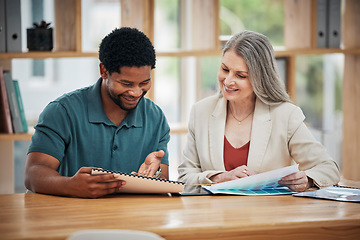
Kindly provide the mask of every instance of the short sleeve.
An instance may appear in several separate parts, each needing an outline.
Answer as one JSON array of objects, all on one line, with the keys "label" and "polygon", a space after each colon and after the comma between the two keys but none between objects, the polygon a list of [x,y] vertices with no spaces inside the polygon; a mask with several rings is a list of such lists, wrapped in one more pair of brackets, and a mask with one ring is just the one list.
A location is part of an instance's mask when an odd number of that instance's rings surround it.
[{"label": "short sleeve", "polygon": [[37,125],[35,127],[35,132],[31,139],[31,143],[29,147],[28,153],[33,152],[41,152],[52,156],[56,158],[60,161],[64,158],[65,149],[70,140],[71,135],[70,132],[71,127],[70,124],[70,120],[66,110],[63,105],[58,102],[50,102],[44,110],[40,115]]}]

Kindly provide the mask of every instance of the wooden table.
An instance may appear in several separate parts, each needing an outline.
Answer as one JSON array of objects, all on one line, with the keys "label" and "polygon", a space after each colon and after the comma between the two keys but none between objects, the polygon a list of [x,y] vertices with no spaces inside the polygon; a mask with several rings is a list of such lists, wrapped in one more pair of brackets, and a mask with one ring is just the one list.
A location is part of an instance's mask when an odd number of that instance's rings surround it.
[{"label": "wooden table", "polygon": [[360,203],[355,203],[295,197],[290,195],[276,196],[203,196],[171,197],[163,195],[119,195],[96,199],[83,199],[54,196],[31,193],[24,194],[8,194],[0,195],[0,239],[64,239],[76,231],[90,229],[127,229],[148,231],[156,233],[167,239],[308,239],[360,239]]}]

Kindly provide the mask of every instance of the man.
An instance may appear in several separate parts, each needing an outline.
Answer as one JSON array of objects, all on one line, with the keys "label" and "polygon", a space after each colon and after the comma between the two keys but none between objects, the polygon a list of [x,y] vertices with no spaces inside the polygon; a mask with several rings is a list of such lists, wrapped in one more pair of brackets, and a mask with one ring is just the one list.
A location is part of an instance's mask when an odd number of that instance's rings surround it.
[{"label": "man", "polygon": [[25,170],[25,186],[31,191],[40,193],[91,198],[99,197],[104,195],[118,192],[125,183],[121,180],[111,181],[116,178],[118,174],[91,175],[92,167],[99,167],[104,169],[148,176],[153,176],[160,166],[162,178],[168,178],[168,154],[167,147],[170,129],[163,112],[158,106],[144,96],[151,86],[151,71],[155,66],[156,59],[154,47],[146,35],[136,29],[130,28],[120,28],[113,31],[102,40],[99,50],[99,65],[101,78],[94,85],[71,92],[62,96],[49,104],[40,115],[29,149]]}]

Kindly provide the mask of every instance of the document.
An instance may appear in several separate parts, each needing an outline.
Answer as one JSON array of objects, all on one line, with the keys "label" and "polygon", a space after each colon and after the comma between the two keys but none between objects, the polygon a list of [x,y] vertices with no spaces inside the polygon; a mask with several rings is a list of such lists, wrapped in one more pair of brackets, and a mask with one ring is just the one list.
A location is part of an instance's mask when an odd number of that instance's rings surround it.
[{"label": "document", "polygon": [[203,185],[202,187],[206,190],[214,194],[222,194],[245,195],[270,195],[291,194],[293,193],[290,189],[277,183],[282,178],[288,175],[298,172],[298,164],[290,166],[286,167],[246,177],[230,181],[214,184],[209,186]]},{"label": "document", "polygon": [[360,189],[347,187],[339,186],[332,186],[328,187],[313,191],[310,191],[293,194],[293,196],[298,197],[307,197],[320,199],[333,200],[339,201],[354,202],[360,202]]},{"label": "document", "polygon": [[178,193],[184,191],[184,183],[182,182],[169,180],[160,178],[156,178],[138,175],[120,172],[115,171],[111,171],[98,168],[93,168],[91,174],[94,175],[103,174],[116,173],[119,175],[117,179],[126,181],[126,184],[122,186],[119,192],[126,193],[156,194],[163,193]]}]

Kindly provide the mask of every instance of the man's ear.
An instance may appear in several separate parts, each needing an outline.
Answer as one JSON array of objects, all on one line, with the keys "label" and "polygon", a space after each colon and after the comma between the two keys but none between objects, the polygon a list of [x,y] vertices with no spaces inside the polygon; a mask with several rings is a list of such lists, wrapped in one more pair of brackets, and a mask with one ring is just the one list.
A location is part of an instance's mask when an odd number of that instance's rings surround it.
[{"label": "man's ear", "polygon": [[108,72],[102,62],[100,62],[99,66],[100,72],[100,76],[101,74],[102,79],[107,79],[108,77]]}]

